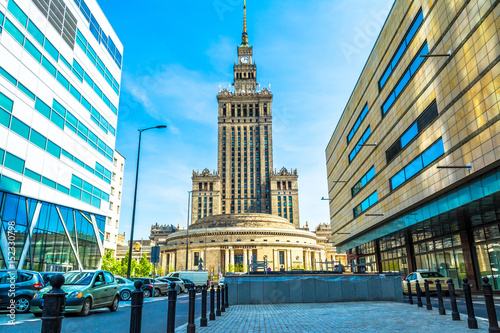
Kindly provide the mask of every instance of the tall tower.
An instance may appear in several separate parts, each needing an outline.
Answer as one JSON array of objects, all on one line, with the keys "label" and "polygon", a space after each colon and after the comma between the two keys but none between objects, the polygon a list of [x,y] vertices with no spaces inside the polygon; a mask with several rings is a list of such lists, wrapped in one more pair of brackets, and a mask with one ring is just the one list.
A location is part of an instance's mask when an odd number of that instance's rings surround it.
[{"label": "tall tower", "polygon": [[[218,106],[218,172],[210,173],[206,169],[203,173],[193,172],[193,198],[192,221],[211,215],[222,214],[257,213],[274,214],[287,218],[298,227],[298,208],[297,173],[280,172],[280,191],[284,182],[289,185],[285,200],[290,203],[285,213],[277,203],[279,194],[281,201],[284,194],[279,191],[271,191],[271,183],[274,176],[273,168],[272,121],[272,106],[273,96],[269,88],[261,89],[257,81],[257,68],[253,58],[253,49],[248,43],[246,24],[246,4],[244,4],[244,18],[242,42],[237,48],[238,58],[233,67],[234,89],[222,89],[217,96]],[[291,194],[294,198],[290,201]]]}]

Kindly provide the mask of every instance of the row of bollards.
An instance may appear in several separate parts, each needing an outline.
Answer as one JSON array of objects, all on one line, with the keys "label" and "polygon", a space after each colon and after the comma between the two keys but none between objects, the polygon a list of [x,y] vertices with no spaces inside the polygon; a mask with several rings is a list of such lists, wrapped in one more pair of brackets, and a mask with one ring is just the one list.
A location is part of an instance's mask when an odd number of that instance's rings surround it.
[{"label": "row of bollards", "polygon": [[[228,295],[228,285],[224,285],[222,288],[218,285],[216,290],[213,284],[210,289],[210,312],[209,317],[210,321],[214,320],[229,308]],[[141,328],[143,300],[142,283],[138,280],[135,284],[136,289],[132,294],[130,333],[141,333]],[[168,294],[167,333],[175,333],[175,328],[176,307],[177,297],[176,284],[172,281]],[[191,288],[189,292],[188,316],[187,333],[195,333],[196,326],[195,323],[195,308],[196,294],[195,289]],[[204,327],[208,326],[207,315],[207,293],[208,287],[203,285],[201,295],[201,310],[200,327]],[[217,307],[215,310],[215,299],[217,303]],[[217,297],[214,296],[216,292]]]},{"label": "row of bollards", "polygon": [[[488,316],[489,326],[489,332],[500,332],[493,297],[493,293],[492,288],[487,277],[483,277],[483,293],[485,298],[486,308]],[[467,324],[469,329],[477,329],[478,325],[473,306],[471,290],[471,286],[468,282],[468,278],[463,278],[463,291],[468,315]],[[455,287],[451,278],[447,281],[452,311],[452,320],[460,320],[456,298]],[[446,311],[444,307],[443,296],[441,281],[435,279],[438,302],[439,315],[445,315]],[[429,286],[429,282],[426,278],[424,281],[424,289],[426,301],[426,310],[432,310],[432,306],[430,298]],[[422,298],[422,291],[418,281],[416,279],[415,284],[417,299],[417,307],[423,307]],[[412,291],[410,281],[407,281],[407,286],[409,298],[409,304],[414,304],[412,296]]]}]

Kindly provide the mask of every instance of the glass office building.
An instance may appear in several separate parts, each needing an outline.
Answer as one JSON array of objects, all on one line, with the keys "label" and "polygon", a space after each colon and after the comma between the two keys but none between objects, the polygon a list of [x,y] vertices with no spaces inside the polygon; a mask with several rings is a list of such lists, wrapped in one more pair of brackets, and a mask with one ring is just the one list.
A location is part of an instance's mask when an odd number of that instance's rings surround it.
[{"label": "glass office building", "polygon": [[462,286],[462,279],[466,277],[478,288],[481,277],[488,276],[494,289],[500,290],[500,109],[498,97],[500,86],[499,42],[500,30],[497,3],[472,1],[414,1],[410,3],[396,0],[392,8],[326,150],[332,230],[334,241],[339,251],[346,251],[350,261],[365,265],[364,270],[382,273],[397,272],[404,274],[422,269],[437,271],[453,279],[456,286]]},{"label": "glass office building", "polygon": [[0,230],[0,268],[8,267],[25,268],[43,271],[98,268],[104,251],[103,243],[106,218],[109,214],[111,186],[117,121],[123,46],[96,2],[87,0],[9,0],[0,2],[0,211],[2,223]]}]

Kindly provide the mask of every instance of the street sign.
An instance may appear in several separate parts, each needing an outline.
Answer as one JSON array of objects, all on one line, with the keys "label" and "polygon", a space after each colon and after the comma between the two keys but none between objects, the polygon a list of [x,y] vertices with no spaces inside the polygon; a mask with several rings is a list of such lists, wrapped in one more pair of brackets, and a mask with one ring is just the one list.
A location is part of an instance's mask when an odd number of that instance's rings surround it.
[{"label": "street sign", "polygon": [[160,253],[160,247],[158,246],[154,246],[152,247],[151,248],[151,263],[159,263]]}]

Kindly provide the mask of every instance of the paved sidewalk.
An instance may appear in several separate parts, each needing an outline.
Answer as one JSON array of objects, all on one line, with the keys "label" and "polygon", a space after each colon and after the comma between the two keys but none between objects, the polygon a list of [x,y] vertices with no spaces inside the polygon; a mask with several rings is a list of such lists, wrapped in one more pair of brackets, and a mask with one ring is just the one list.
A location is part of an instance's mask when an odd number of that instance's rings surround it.
[{"label": "paved sidewalk", "polygon": [[[466,316],[461,315],[461,321],[452,321],[449,313],[443,317],[439,315],[436,308],[431,311],[409,304],[390,302],[348,302],[344,303],[313,303],[291,304],[245,305],[230,306],[222,316],[208,322],[208,327],[199,327],[199,319],[196,320],[196,333],[216,333],[274,332],[313,333],[324,332],[355,333],[364,332],[395,332],[436,333],[487,332],[488,325],[486,321],[478,319],[479,330],[467,330]],[[182,326],[176,329],[176,333],[186,332],[186,326]]]}]

